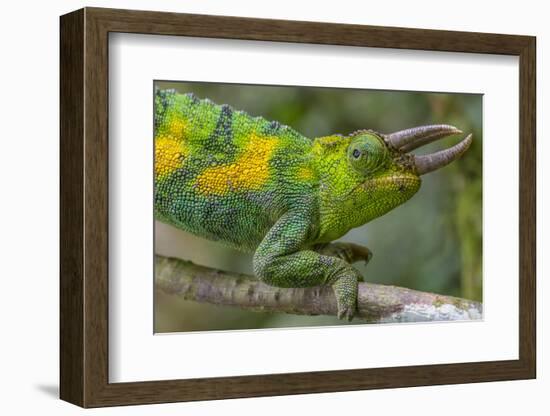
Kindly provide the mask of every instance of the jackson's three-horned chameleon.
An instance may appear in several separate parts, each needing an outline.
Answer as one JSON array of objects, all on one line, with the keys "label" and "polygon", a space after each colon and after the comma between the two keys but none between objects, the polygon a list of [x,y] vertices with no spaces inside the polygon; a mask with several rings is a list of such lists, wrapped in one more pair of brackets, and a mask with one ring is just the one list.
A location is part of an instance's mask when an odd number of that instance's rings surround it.
[{"label": "jackson's three-horned chameleon", "polygon": [[217,105],[207,99],[201,100],[192,94],[179,94],[172,90],[157,90],[155,97],[155,215],[158,220],[211,240],[219,240],[239,249],[254,252],[253,269],[257,278],[270,285],[281,287],[305,287],[331,284],[336,297],[339,317],[351,319],[356,309],[357,285],[363,278],[351,263],[372,258],[367,248],[351,243],[332,243],[351,229],[362,225],[386,213],[411,198],[419,189],[422,175],[446,165],[461,156],[471,144],[471,134],[452,147],[428,155],[416,156],[407,152],[420,146],[461,131],[449,125],[433,125],[414,128],[386,135],[369,130],[359,130],[347,136],[337,134],[313,139],[309,139],[287,126],[236,110],[227,105]]}]

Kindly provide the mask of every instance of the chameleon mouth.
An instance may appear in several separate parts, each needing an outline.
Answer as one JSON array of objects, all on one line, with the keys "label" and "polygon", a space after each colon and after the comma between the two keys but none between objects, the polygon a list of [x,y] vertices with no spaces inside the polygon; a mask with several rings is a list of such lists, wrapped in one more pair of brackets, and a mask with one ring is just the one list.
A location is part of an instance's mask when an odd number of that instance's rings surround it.
[{"label": "chameleon mouth", "polygon": [[420,179],[416,175],[399,173],[400,174],[396,174],[370,179],[360,185],[365,189],[368,189],[372,187],[376,188],[382,186],[386,188],[392,188],[400,193],[413,190],[416,191],[420,185]]},{"label": "chameleon mouth", "polygon": [[[372,178],[358,184],[344,195],[337,200],[344,200],[359,189],[367,191],[374,189],[379,189],[381,185],[388,190],[392,189],[401,194],[405,194],[409,191],[411,196],[417,191],[420,186],[421,181],[419,177],[410,173],[396,173],[391,175],[374,178]],[[390,191],[388,194],[392,194]]]},{"label": "chameleon mouth", "polygon": [[[406,153],[417,148],[449,136],[464,133],[455,126],[443,125],[430,125],[417,127],[396,132],[386,135],[382,135],[383,139],[394,148]],[[425,155],[412,155],[416,174],[422,175],[441,168],[460,158],[467,150],[470,146],[472,142],[472,134],[469,134],[460,142],[449,148]]]}]

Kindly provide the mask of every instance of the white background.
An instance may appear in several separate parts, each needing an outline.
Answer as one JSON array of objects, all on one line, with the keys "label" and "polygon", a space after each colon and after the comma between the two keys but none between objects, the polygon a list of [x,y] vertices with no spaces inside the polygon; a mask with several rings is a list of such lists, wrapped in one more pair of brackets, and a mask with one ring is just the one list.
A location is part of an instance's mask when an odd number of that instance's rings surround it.
[{"label": "white background", "polygon": [[[509,270],[518,270],[518,177],[519,173],[518,134],[518,59],[514,57],[417,51],[290,44],[118,34],[114,34],[110,40],[109,167],[110,260],[109,279],[109,348],[110,381],[118,382],[311,371],[518,359],[518,276]],[[483,258],[484,320],[471,322],[321,327],[307,329],[213,332],[153,336],[153,295],[152,291],[153,249],[153,212],[152,83],[153,79],[215,81],[371,88],[402,90],[483,93]],[[240,64],[227,66],[221,73],[217,63],[232,61]],[[186,357],[209,357],[205,360],[182,360],[182,350]],[[350,347],[357,352],[352,354],[339,353]],[[507,227],[508,241],[502,238],[503,227]],[[506,263],[501,261],[503,252],[509,252]],[[278,66],[268,66],[266,62],[277,62]],[[499,146],[499,153],[489,151]]]},{"label": "white background", "polygon": [[84,411],[56,399],[58,382],[58,31],[58,15],[85,5],[278,18],[525,34],[538,35],[538,195],[539,228],[538,241],[538,307],[539,351],[538,380],[341,393],[133,407],[86,411],[87,414],[188,414],[199,415],[224,414],[277,415],[284,412],[291,414],[307,412],[326,415],[347,412],[436,415],[501,414],[547,415],[549,409],[550,363],[543,350],[548,344],[548,325],[543,314],[543,299],[550,300],[549,286],[544,280],[549,261],[543,257],[550,230],[540,214],[549,208],[548,192],[541,193],[550,173],[542,164],[550,162],[550,147],[543,138],[544,103],[550,99],[550,87],[544,66],[550,54],[549,41],[550,35],[544,1],[496,2],[463,1],[443,6],[440,1],[362,2],[341,0],[337,2],[298,2],[294,1],[258,2],[235,0],[223,4],[215,1],[157,1],[82,2],[78,1],[20,2],[4,6],[0,15],[2,35],[2,112],[2,150],[0,154],[1,179],[3,194],[0,219],[3,261],[1,311],[3,329],[0,359],[2,397],[0,407],[5,414],[77,414]]}]

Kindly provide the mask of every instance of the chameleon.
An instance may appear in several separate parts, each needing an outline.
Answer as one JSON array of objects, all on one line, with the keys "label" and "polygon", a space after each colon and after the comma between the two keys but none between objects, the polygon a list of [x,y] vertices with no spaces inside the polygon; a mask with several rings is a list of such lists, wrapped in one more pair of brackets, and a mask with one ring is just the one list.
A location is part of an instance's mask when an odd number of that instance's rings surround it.
[{"label": "chameleon", "polygon": [[222,242],[240,250],[253,253],[253,270],[256,278],[270,286],[295,288],[330,285],[336,298],[338,318],[351,320],[356,312],[358,283],[365,280],[352,263],[371,260],[372,254],[368,248],[355,244],[335,241],[354,228],[370,222],[409,200],[420,188],[421,176],[447,165],[461,156],[473,142],[471,133],[453,146],[427,155],[414,155],[411,150],[445,137],[463,133],[457,127],[444,124],[421,126],[386,134],[370,130],[359,130],[347,135],[335,134],[311,139],[283,124],[235,110],[229,104],[218,105],[208,99],[200,99],[192,93],[181,94],[173,90],[156,89],[154,100],[155,182],[154,211],[156,219],[206,239]]}]

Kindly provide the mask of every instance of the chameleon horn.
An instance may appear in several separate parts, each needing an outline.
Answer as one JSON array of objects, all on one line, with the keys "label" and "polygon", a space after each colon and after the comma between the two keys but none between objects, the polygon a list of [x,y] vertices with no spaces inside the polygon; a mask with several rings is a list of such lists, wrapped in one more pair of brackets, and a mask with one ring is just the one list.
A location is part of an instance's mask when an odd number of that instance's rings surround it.
[{"label": "chameleon horn", "polygon": [[417,173],[421,175],[431,172],[447,165],[456,160],[468,149],[472,142],[472,134],[469,134],[466,138],[449,148],[430,154],[418,156],[414,155],[414,161]]},{"label": "chameleon horn", "polygon": [[442,124],[437,125],[430,125],[411,128],[386,135],[386,140],[388,140],[394,148],[407,152],[447,136],[463,133],[462,131],[453,126]]}]

